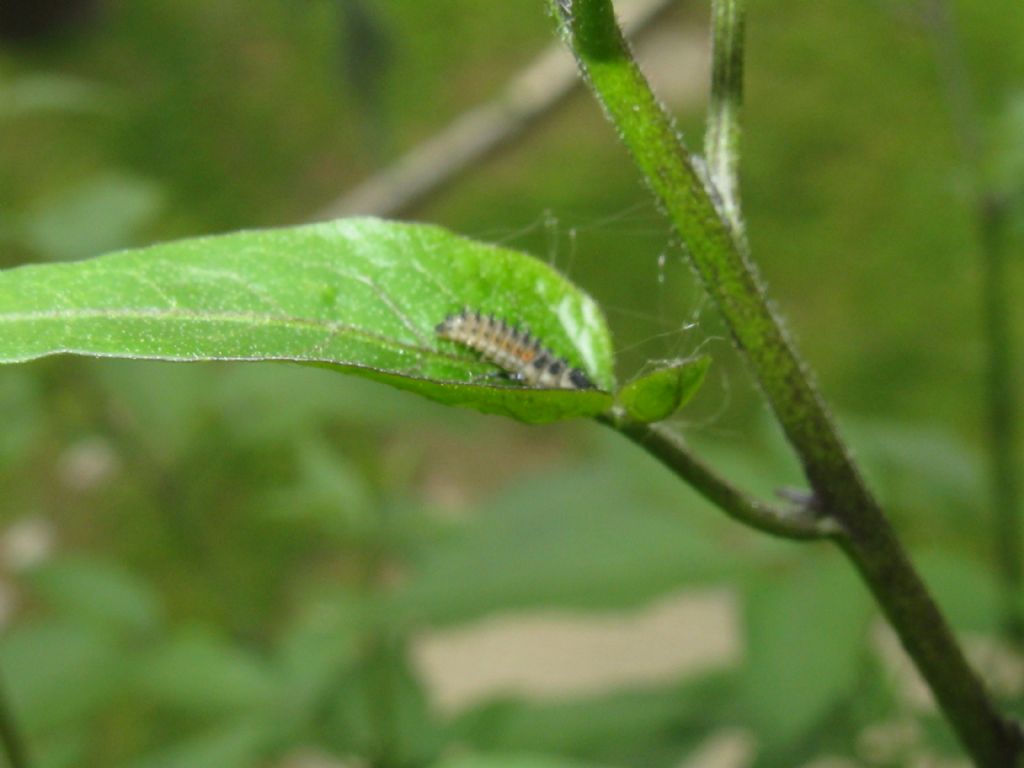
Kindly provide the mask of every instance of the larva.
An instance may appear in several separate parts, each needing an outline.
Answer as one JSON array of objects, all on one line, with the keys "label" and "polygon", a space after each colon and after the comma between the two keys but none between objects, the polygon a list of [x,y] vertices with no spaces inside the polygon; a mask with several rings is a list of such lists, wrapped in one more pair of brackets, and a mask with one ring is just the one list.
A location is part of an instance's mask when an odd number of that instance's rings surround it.
[{"label": "larva", "polygon": [[501,368],[511,378],[537,388],[592,389],[596,386],[582,370],[572,367],[568,362],[545,347],[527,331],[511,326],[503,320],[468,309],[449,316],[435,328],[441,338],[456,342],[476,351],[485,359]]}]

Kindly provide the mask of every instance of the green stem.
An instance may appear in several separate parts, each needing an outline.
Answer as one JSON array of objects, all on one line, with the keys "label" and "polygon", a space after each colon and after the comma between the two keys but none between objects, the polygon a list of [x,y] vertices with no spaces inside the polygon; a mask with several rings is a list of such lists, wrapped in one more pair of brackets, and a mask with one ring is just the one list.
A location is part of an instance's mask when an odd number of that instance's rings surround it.
[{"label": "green stem", "polygon": [[710,181],[720,196],[723,212],[738,240],[744,238],[744,226],[742,218],[739,185],[739,169],[744,60],[745,0],[712,0],[712,62],[711,85],[705,141],[705,155]]},{"label": "green stem", "polygon": [[745,495],[692,453],[681,436],[661,424],[647,424],[634,421],[617,411],[598,419],[620,432],[660,461],[703,496],[736,520],[769,534],[800,540],[825,538],[839,533],[839,529],[831,519],[819,517],[811,508],[777,509]]},{"label": "green stem", "polygon": [[720,214],[669,117],[661,107],[633,59],[617,25],[610,0],[548,0],[586,78],[685,245],[692,264],[728,324],[737,345],[749,363],[801,463],[823,513],[834,518],[843,531],[838,540],[867,583],[967,750],[981,766],[1011,766],[1022,750],[1020,729],[1000,715],[958,646],[949,627],[913,567],[884,514],[862,480],[820,396],[769,303],[744,243]]}]

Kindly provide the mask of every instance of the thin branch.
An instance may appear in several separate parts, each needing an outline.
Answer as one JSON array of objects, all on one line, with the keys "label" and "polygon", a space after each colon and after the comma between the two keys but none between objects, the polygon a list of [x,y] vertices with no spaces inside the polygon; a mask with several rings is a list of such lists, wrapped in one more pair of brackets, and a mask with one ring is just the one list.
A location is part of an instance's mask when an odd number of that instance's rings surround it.
[{"label": "thin branch", "polygon": [[705,154],[710,180],[720,197],[724,214],[738,239],[744,238],[744,226],[741,209],[739,181],[739,170],[744,59],[745,0],[712,0],[712,78],[705,141]]},{"label": "thin branch", "polygon": [[[552,44],[508,84],[496,98],[463,114],[439,133],[419,145],[388,167],[326,206],[311,218],[315,221],[355,215],[397,216],[458,179],[464,173],[478,166],[480,161],[517,137],[565,101],[580,85],[574,62],[561,45]],[[671,0],[635,0],[628,4],[625,25],[626,33],[631,36],[639,35],[673,6]]]},{"label": "thin branch", "polygon": [[648,424],[632,421],[619,412],[598,419],[620,432],[660,461],[704,497],[737,521],[769,534],[797,540],[819,539],[838,535],[841,531],[832,519],[820,515],[808,506],[796,506],[785,509],[775,508],[744,494],[691,452],[682,437],[662,424]]},{"label": "thin branch", "polygon": [[980,766],[1003,767],[1015,764],[1024,743],[1019,726],[1000,715],[977,675],[970,668],[949,627],[908,558],[889,523],[861,477],[816,388],[772,307],[742,241],[736,238],[729,223],[721,217],[671,119],[658,102],[636,64],[617,25],[610,0],[549,0],[549,7],[576,56],[581,69],[687,249],[687,255],[727,323],[800,461],[821,508],[834,517],[844,531],[837,539],[870,588],[969,753]]}]

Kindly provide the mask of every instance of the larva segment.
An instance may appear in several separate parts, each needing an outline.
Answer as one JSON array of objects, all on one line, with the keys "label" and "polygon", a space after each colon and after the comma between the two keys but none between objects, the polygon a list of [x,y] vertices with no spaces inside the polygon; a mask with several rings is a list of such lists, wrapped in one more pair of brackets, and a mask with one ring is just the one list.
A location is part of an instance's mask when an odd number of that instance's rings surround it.
[{"label": "larva segment", "polygon": [[505,320],[482,314],[478,311],[465,310],[449,316],[434,329],[440,337],[463,345],[477,352],[485,359],[495,364],[513,379],[535,388],[592,389],[596,386],[582,370],[572,367],[568,362],[545,347],[527,331],[508,324]]}]

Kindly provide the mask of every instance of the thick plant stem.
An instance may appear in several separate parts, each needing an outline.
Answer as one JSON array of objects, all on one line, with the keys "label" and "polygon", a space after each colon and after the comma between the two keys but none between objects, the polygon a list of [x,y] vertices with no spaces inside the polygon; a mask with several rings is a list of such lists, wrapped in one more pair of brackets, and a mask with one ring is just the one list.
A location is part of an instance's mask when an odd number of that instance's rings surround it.
[{"label": "thick plant stem", "polygon": [[1014,766],[1022,747],[1021,731],[999,713],[967,662],[952,633],[857,470],[823,402],[767,299],[743,241],[737,239],[710,195],[666,112],[662,109],[639,70],[617,26],[610,0],[549,0],[552,8],[585,76],[687,248],[692,265],[730,327],[735,342],[746,357],[788,439],[798,455],[820,509],[842,526],[841,545],[863,576],[968,752],[980,766]]}]

